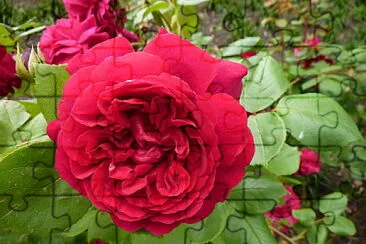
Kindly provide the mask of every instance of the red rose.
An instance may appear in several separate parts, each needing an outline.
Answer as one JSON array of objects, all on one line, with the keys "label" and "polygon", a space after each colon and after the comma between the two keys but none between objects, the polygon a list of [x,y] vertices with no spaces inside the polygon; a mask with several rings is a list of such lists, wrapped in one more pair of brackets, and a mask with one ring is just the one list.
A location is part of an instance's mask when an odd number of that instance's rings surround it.
[{"label": "red rose", "polygon": [[246,51],[248,52],[244,52],[240,54],[240,56],[247,59],[251,57],[256,55],[258,53],[255,51]]},{"label": "red rose", "polygon": [[115,17],[112,11],[110,4],[111,0],[63,0],[66,10],[70,18],[78,19],[81,21],[85,20],[89,15],[95,15],[98,24],[114,24],[115,20]]},{"label": "red rose", "polygon": [[305,176],[316,173],[319,173],[321,165],[320,162],[320,158],[315,151],[307,149],[303,149],[302,151],[301,149],[300,167],[297,173],[299,175]]},{"label": "red rose", "polygon": [[56,168],[62,178],[94,203],[98,208],[109,212],[117,225],[125,230],[134,231],[143,228],[157,235],[168,233],[181,223],[195,223],[206,217],[213,211],[215,204],[226,199],[231,189],[240,182],[245,173],[245,168],[250,162],[254,153],[253,137],[247,126],[246,110],[232,97],[237,97],[241,90],[241,81],[247,72],[247,68],[239,64],[214,58],[206,52],[187,41],[162,30],[157,37],[148,44],[143,52],[135,52],[126,39],[118,37],[97,45],[83,55],[78,55],[71,60],[67,68],[72,75],[65,85],[61,102],[58,106],[58,120],[51,122],[48,127],[48,135],[57,142],[56,161]]},{"label": "red rose", "polygon": [[95,16],[89,15],[86,19],[81,22],[77,19],[59,19],[56,24],[50,26],[44,31],[40,41],[40,47],[47,63],[54,64],[59,64],[66,63],[74,56],[83,52],[97,44],[111,38],[110,34],[104,31],[96,25]]},{"label": "red rose", "polygon": [[14,88],[12,87],[20,88],[21,84],[21,80],[17,77],[15,67],[15,62],[12,56],[6,52],[6,48],[0,45],[0,97],[2,97],[14,92]]},{"label": "red rose", "polygon": [[118,1],[114,0],[63,0],[65,7],[70,18],[74,19],[78,19],[79,21],[83,21],[92,15],[96,18],[96,24],[103,32],[107,32],[112,37],[118,36],[116,34],[121,34],[125,37],[132,42],[137,42],[139,39],[134,33],[124,29],[124,25],[126,21],[126,14],[123,8],[118,7]]},{"label": "red rose", "polygon": [[272,210],[264,215],[269,218],[270,218],[273,225],[277,226],[284,220],[287,222],[286,225],[280,227],[283,232],[287,232],[289,230],[289,226],[291,226],[298,222],[296,218],[292,216],[292,210],[300,209],[301,207],[301,202],[299,198],[290,186],[285,186],[286,190],[290,193],[286,195],[283,198],[285,202],[281,205],[277,206]]},{"label": "red rose", "polygon": [[307,44],[311,47],[315,47],[322,43],[323,41],[318,37],[314,37],[314,38],[307,40],[306,41]]}]

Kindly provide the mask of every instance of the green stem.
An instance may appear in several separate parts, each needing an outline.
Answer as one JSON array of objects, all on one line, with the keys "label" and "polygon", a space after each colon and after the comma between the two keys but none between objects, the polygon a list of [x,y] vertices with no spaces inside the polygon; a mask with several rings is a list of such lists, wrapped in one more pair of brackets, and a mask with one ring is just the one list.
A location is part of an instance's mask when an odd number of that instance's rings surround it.
[{"label": "green stem", "polygon": [[273,227],[274,226],[269,225],[269,228],[274,232],[280,236],[284,239],[288,241],[289,243],[293,244],[297,244],[296,242],[292,240],[292,239],[280,231]]}]

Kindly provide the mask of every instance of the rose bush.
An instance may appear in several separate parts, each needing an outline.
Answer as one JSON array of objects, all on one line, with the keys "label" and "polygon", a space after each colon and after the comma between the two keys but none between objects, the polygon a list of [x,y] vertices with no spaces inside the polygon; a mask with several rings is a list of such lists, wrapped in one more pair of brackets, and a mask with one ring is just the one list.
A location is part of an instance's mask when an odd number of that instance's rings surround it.
[{"label": "rose bush", "polygon": [[14,87],[19,89],[21,85],[21,81],[16,74],[15,66],[15,62],[13,58],[10,54],[7,53],[6,48],[0,45],[0,97],[5,96],[10,93],[14,93]]},{"label": "rose bush", "polygon": [[248,128],[246,111],[238,102],[242,86],[242,79],[247,73],[247,68],[239,64],[211,57],[207,52],[180,38],[161,29],[158,36],[147,45],[143,52],[135,52],[128,41],[121,36],[99,44],[82,54],[71,59],[67,69],[72,75],[65,85],[61,102],[58,106],[58,120],[51,122],[48,127],[48,136],[57,143],[56,168],[62,178],[94,203],[98,208],[109,212],[118,226],[129,231],[135,231],[143,228],[157,235],[168,233],[181,223],[194,223],[208,216],[213,210],[216,203],[224,201],[233,187],[238,184],[245,174],[245,166],[249,165],[254,153],[253,138]]}]

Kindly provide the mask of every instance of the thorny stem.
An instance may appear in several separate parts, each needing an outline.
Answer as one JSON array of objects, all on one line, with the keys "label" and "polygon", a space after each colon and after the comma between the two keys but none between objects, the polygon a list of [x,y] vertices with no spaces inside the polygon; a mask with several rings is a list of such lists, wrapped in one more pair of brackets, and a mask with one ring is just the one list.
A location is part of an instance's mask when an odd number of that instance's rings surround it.
[{"label": "thorny stem", "polygon": [[293,237],[292,240],[296,242],[297,241],[303,239],[307,231],[307,229],[304,229],[304,230],[300,232],[297,236]]},{"label": "thorny stem", "polygon": [[294,241],[289,237],[280,231],[273,227],[274,226],[269,225],[269,228],[274,232],[286,240],[290,243],[293,244],[298,244]]}]

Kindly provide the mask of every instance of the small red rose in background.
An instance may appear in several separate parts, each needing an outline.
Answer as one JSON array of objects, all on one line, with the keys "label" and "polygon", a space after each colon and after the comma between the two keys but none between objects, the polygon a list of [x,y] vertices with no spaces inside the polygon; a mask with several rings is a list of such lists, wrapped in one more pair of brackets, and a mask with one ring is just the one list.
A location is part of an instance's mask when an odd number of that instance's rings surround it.
[{"label": "small red rose in background", "polygon": [[258,53],[255,51],[246,51],[248,52],[244,52],[240,54],[240,56],[247,59],[251,57],[256,55]]},{"label": "small red rose in background", "polygon": [[286,232],[288,232],[290,227],[297,223],[298,221],[299,220],[292,216],[292,210],[300,209],[301,207],[301,202],[299,198],[293,190],[292,187],[287,185],[288,186],[284,186],[289,193],[283,197],[283,198],[285,202],[281,205],[277,206],[272,210],[264,215],[272,220],[271,221],[271,222],[273,226],[278,226],[285,221],[284,225],[281,225],[281,231]]},{"label": "small red rose in background", "polygon": [[44,31],[40,41],[40,47],[47,63],[54,64],[58,64],[67,63],[73,56],[84,52],[95,45],[120,34],[124,36],[130,41],[134,42],[138,41],[138,37],[133,33],[123,28],[126,18],[124,10],[118,7],[112,8],[112,5],[116,5],[115,0],[63,0],[70,18],[58,20],[55,25],[51,25]]},{"label": "small red rose in background", "polygon": [[14,92],[14,87],[16,88],[20,88],[22,83],[20,78],[16,75],[15,64],[15,62],[12,56],[6,52],[6,48],[0,45],[0,97],[2,97]]},{"label": "small red rose in background", "polygon": [[[308,58],[304,60],[299,61],[299,65],[300,63],[302,65],[304,69],[308,69],[313,65],[311,64],[316,63],[322,61],[323,61],[329,64],[334,64],[334,61],[330,58],[328,58],[324,55],[318,55],[313,58]],[[318,47],[317,46],[323,42],[319,37],[315,37],[311,39],[305,41],[305,43],[309,45],[309,47],[314,49]],[[297,57],[298,57],[300,52],[301,52],[301,48],[295,48],[293,52],[294,56]]]},{"label": "small red rose in background", "polygon": [[74,57],[69,63],[67,69],[72,75],[65,85],[61,102],[58,106],[58,120],[51,122],[48,127],[48,135],[57,143],[56,168],[62,178],[94,203],[99,209],[108,211],[117,225],[125,230],[134,231],[144,228],[154,234],[161,235],[170,232],[181,223],[195,223],[207,217],[213,210],[216,203],[224,201],[233,187],[238,184],[245,174],[245,167],[250,163],[255,149],[251,132],[248,128],[246,111],[238,102],[242,87],[242,79],[247,73],[247,68],[239,64],[211,57],[208,53],[176,35],[167,33],[163,28],[157,37],[146,46],[143,52],[135,52],[128,41],[122,37],[109,40],[95,46],[84,54]]},{"label": "small red rose in background", "polygon": [[321,165],[320,162],[320,158],[316,152],[312,150],[307,149],[303,149],[302,151],[301,149],[300,166],[300,167],[297,173],[295,173],[299,175],[306,176],[311,174],[315,174],[320,172]]}]

